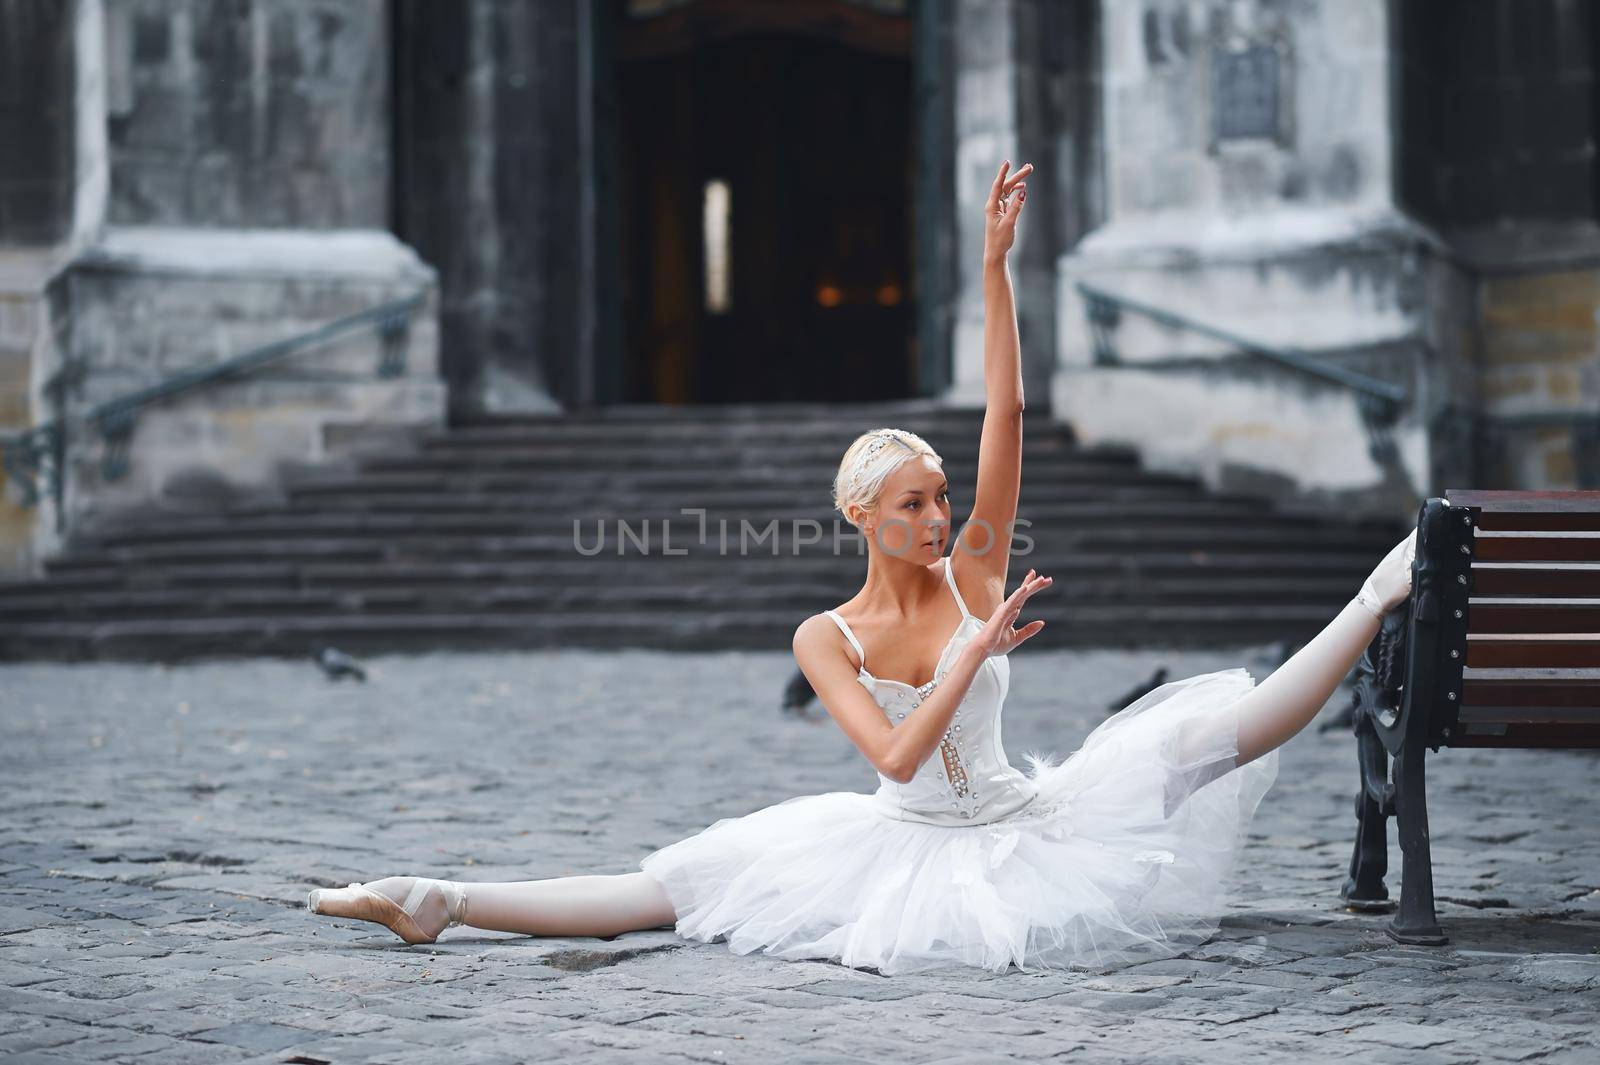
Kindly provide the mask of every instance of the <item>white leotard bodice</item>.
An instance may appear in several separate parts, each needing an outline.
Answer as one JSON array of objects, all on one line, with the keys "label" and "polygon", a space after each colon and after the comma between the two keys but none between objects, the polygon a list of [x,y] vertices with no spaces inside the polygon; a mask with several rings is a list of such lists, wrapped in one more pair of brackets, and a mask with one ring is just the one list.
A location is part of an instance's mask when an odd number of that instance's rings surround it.
[{"label": "white leotard bodice", "polygon": [[[911,781],[901,784],[879,773],[880,786],[873,796],[877,810],[895,819],[945,825],[975,825],[1002,818],[1024,807],[1034,798],[1035,788],[1026,775],[1009,764],[1002,746],[1001,711],[1009,686],[1009,659],[992,655],[985,659],[952,719],[942,742],[917,770]],[[946,579],[963,617],[943,650],[933,680],[921,688],[874,676],[865,669],[864,650],[847,623],[833,610],[824,611],[841,630],[859,657],[858,679],[873,696],[893,727],[898,727],[937,686],[967,640],[983,627],[984,621],[971,614],[962,599],[953,576],[949,555],[942,561]]]}]

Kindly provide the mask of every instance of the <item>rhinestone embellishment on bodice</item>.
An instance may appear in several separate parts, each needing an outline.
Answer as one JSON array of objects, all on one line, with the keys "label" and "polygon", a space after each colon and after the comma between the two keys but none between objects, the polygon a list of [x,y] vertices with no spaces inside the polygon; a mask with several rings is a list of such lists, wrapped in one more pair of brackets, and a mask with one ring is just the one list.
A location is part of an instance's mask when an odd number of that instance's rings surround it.
[{"label": "rhinestone embellishment on bodice", "polygon": [[[961,712],[959,706],[952,716],[952,723],[944,732],[939,748],[947,781],[954,799],[950,805],[964,816],[976,816],[978,795],[973,789],[962,757]],[[909,708],[914,710],[937,688],[940,678],[936,678],[913,690],[914,700]],[[896,720],[904,720],[907,711],[899,711]],[[961,800],[967,800],[969,805],[963,810]]]},{"label": "rhinestone embellishment on bodice", "polygon": [[[953,711],[936,748],[939,757],[926,756],[910,780],[894,781],[880,773],[880,787],[875,794],[880,808],[891,817],[934,824],[983,824],[1013,812],[1034,798],[1025,776],[1007,763],[1000,745],[999,714],[1008,676],[1004,657],[986,658]],[[942,648],[933,679],[921,685],[874,676],[867,668],[867,655],[846,621],[835,611],[825,611],[838,627],[857,657],[858,680],[867,687],[892,725],[898,727],[939,688],[955,650],[983,624],[966,609],[947,558],[943,575],[964,618]]]}]

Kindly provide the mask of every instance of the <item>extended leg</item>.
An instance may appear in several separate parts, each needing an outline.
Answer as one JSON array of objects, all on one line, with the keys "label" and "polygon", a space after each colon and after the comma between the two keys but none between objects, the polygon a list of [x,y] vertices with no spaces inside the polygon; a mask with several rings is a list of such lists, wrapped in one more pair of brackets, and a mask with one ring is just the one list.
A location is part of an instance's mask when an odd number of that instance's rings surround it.
[{"label": "extended leg", "polygon": [[677,914],[657,881],[643,872],[612,875],[581,875],[513,882],[458,882],[466,897],[465,923],[475,928],[546,936],[584,936],[607,937],[628,931],[675,925]]},{"label": "extended leg", "polygon": [[1390,550],[1368,577],[1357,597],[1348,602],[1327,626],[1267,678],[1240,699],[1239,709],[1237,765],[1242,765],[1279,746],[1303,729],[1326,703],[1381,628],[1381,617],[1409,596],[1416,545],[1415,528]]},{"label": "extended leg", "polygon": [[[1227,713],[1185,721],[1178,737],[1179,758],[1189,769],[1167,781],[1163,812],[1169,817],[1195,790],[1278,747],[1307,725],[1358,659],[1379,626],[1379,620],[1353,599],[1332,622],[1270,675],[1241,696]],[[1200,765],[1199,751],[1218,750],[1223,738],[1218,734],[1233,729],[1236,721],[1238,754]]]},{"label": "extended leg", "polygon": [[1241,698],[1237,764],[1242,765],[1281,745],[1309,724],[1330,698],[1376,634],[1382,622],[1352,599],[1321,632]]},{"label": "extended leg", "polygon": [[616,875],[583,875],[514,882],[466,882],[404,876],[389,877],[345,888],[312,890],[307,905],[313,913],[372,921],[389,927],[411,943],[432,942],[447,926],[458,925],[533,935],[609,937],[628,931],[676,925],[676,912],[658,882],[642,871]]}]

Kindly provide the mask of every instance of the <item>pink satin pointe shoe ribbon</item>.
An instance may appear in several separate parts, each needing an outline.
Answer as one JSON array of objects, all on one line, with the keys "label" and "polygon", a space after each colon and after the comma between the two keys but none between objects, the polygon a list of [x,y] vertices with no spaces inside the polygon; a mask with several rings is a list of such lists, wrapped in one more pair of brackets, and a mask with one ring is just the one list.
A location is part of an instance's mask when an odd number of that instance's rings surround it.
[{"label": "pink satin pointe shoe ribbon", "polygon": [[[452,881],[415,877],[405,898],[401,903],[356,881],[341,889],[316,889],[309,892],[307,906],[312,913],[366,920],[385,925],[407,942],[413,944],[433,943],[443,928],[465,924],[465,893],[459,884]],[[443,924],[433,928],[435,920],[424,926],[416,920],[424,900],[436,889],[443,894],[447,917]]]}]

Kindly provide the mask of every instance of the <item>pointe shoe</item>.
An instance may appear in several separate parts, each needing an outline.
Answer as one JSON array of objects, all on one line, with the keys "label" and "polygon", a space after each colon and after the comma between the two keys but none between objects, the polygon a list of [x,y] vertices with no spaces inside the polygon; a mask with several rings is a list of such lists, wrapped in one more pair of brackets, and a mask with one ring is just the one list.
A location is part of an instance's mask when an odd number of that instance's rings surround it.
[{"label": "pointe shoe", "polygon": [[[433,943],[445,928],[466,923],[466,898],[462,886],[452,881],[415,877],[384,878],[409,883],[393,885],[406,890],[402,901],[398,903],[386,893],[356,881],[341,889],[314,889],[308,894],[307,907],[312,913],[366,920],[385,925],[410,944]],[[423,912],[424,904],[434,892],[442,895],[444,906],[432,905]]]},{"label": "pointe shoe", "polygon": [[1412,585],[1412,575],[1416,546],[1416,530],[1414,527],[1406,538],[1394,546],[1366,579],[1355,600],[1380,620],[1390,611],[1409,596]]}]

